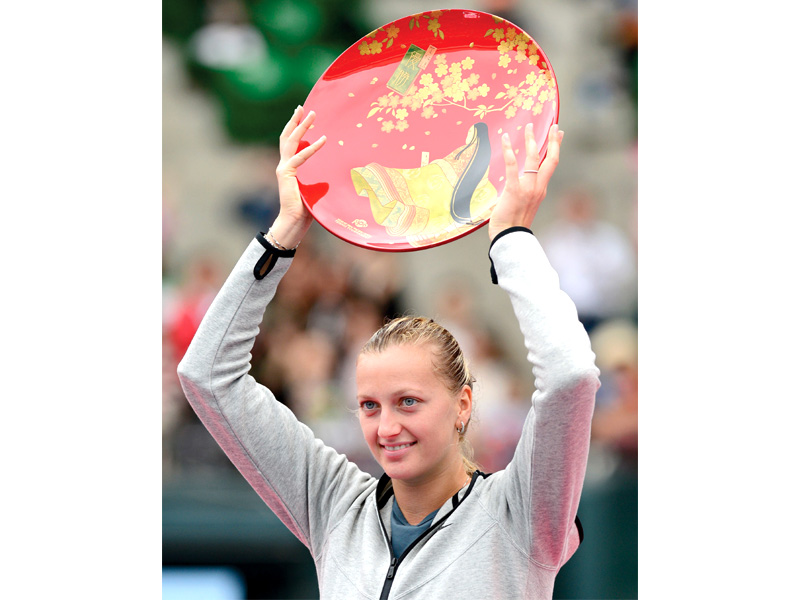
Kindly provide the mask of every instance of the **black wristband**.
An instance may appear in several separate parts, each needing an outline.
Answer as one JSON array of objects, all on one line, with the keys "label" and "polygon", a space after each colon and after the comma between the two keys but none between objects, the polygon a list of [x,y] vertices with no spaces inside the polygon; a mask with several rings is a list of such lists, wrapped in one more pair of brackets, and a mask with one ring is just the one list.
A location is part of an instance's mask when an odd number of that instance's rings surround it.
[{"label": "black wristband", "polygon": [[255,236],[259,242],[265,249],[264,253],[257,262],[253,271],[254,277],[258,280],[263,279],[274,267],[278,258],[289,258],[294,257],[296,253],[296,249],[290,250],[281,250],[269,243],[265,236],[265,232],[261,232]]},{"label": "black wristband", "polygon": [[490,273],[492,284],[498,284],[498,280],[494,265],[490,253],[493,246],[500,238],[510,233],[518,231],[523,231],[533,235],[532,231],[528,228],[520,226],[513,226],[515,227],[510,227],[498,233],[492,241],[489,248],[489,257],[491,265],[490,268]]}]

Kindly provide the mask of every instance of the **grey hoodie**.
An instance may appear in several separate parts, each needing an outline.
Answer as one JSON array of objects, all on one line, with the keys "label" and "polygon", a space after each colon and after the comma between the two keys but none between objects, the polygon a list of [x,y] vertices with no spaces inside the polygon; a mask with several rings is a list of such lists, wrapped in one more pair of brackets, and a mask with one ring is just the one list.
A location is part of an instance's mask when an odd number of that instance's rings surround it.
[{"label": "grey hoodie", "polygon": [[[535,237],[528,231],[508,230],[496,238],[489,251],[495,281],[508,293],[523,334],[536,389],[517,449],[506,469],[487,476],[479,473],[439,510],[429,530],[399,558],[392,555],[390,517],[393,500],[390,480],[385,476],[378,481],[316,438],[313,432],[250,375],[250,353],[266,308],[292,259],[268,257],[266,240],[260,235],[249,245],[208,311],[178,371],[187,399],[217,442],[268,506],[309,550],[315,562],[321,598],[326,599],[551,599],[556,573],[578,548],[581,535],[576,517],[586,467],[595,394],[600,382],[587,334],[579,322],[573,302],[558,288],[558,280]],[[272,270],[260,280],[253,273],[269,258]]]}]

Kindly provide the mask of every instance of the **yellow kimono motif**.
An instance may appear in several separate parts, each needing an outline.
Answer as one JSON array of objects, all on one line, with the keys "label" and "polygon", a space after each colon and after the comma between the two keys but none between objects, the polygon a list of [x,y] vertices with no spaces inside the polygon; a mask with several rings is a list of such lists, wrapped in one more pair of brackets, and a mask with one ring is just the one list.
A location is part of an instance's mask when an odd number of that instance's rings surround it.
[{"label": "yellow kimono motif", "polygon": [[465,144],[444,157],[419,168],[405,169],[388,168],[375,163],[351,169],[351,176],[357,195],[368,197],[374,221],[384,227],[390,236],[405,236],[411,245],[418,246],[444,241],[466,231],[471,226],[487,218],[497,200],[497,191],[488,178],[491,151],[486,123],[478,122],[470,128]]}]

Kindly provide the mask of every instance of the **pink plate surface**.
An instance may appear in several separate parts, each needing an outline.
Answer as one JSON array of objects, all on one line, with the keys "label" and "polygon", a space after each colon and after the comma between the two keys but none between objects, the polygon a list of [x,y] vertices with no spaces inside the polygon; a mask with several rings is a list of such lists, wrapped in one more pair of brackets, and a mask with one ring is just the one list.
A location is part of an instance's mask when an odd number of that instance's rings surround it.
[{"label": "pink plate surface", "polygon": [[508,131],[521,169],[524,156],[524,126],[532,121],[542,161],[548,129],[558,120],[559,104],[558,88],[552,67],[539,45],[517,26],[501,18],[479,11],[441,10],[407,16],[373,31],[342,53],[318,80],[303,106],[318,113],[308,141],[327,135],[327,144],[297,171],[304,202],[316,220],[328,231],[354,245],[380,251],[412,251],[443,244],[468,234],[485,224],[504,186],[505,168],[500,147],[501,134]]}]

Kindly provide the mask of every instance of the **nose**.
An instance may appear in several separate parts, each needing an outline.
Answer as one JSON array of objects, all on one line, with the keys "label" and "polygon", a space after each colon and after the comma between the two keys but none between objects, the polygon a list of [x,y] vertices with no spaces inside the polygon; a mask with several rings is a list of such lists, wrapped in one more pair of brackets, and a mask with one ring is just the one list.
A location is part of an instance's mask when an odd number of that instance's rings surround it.
[{"label": "nose", "polygon": [[384,410],[386,411],[381,411],[378,429],[378,436],[382,439],[389,439],[397,436],[401,432],[402,428],[397,416],[390,410]]}]

